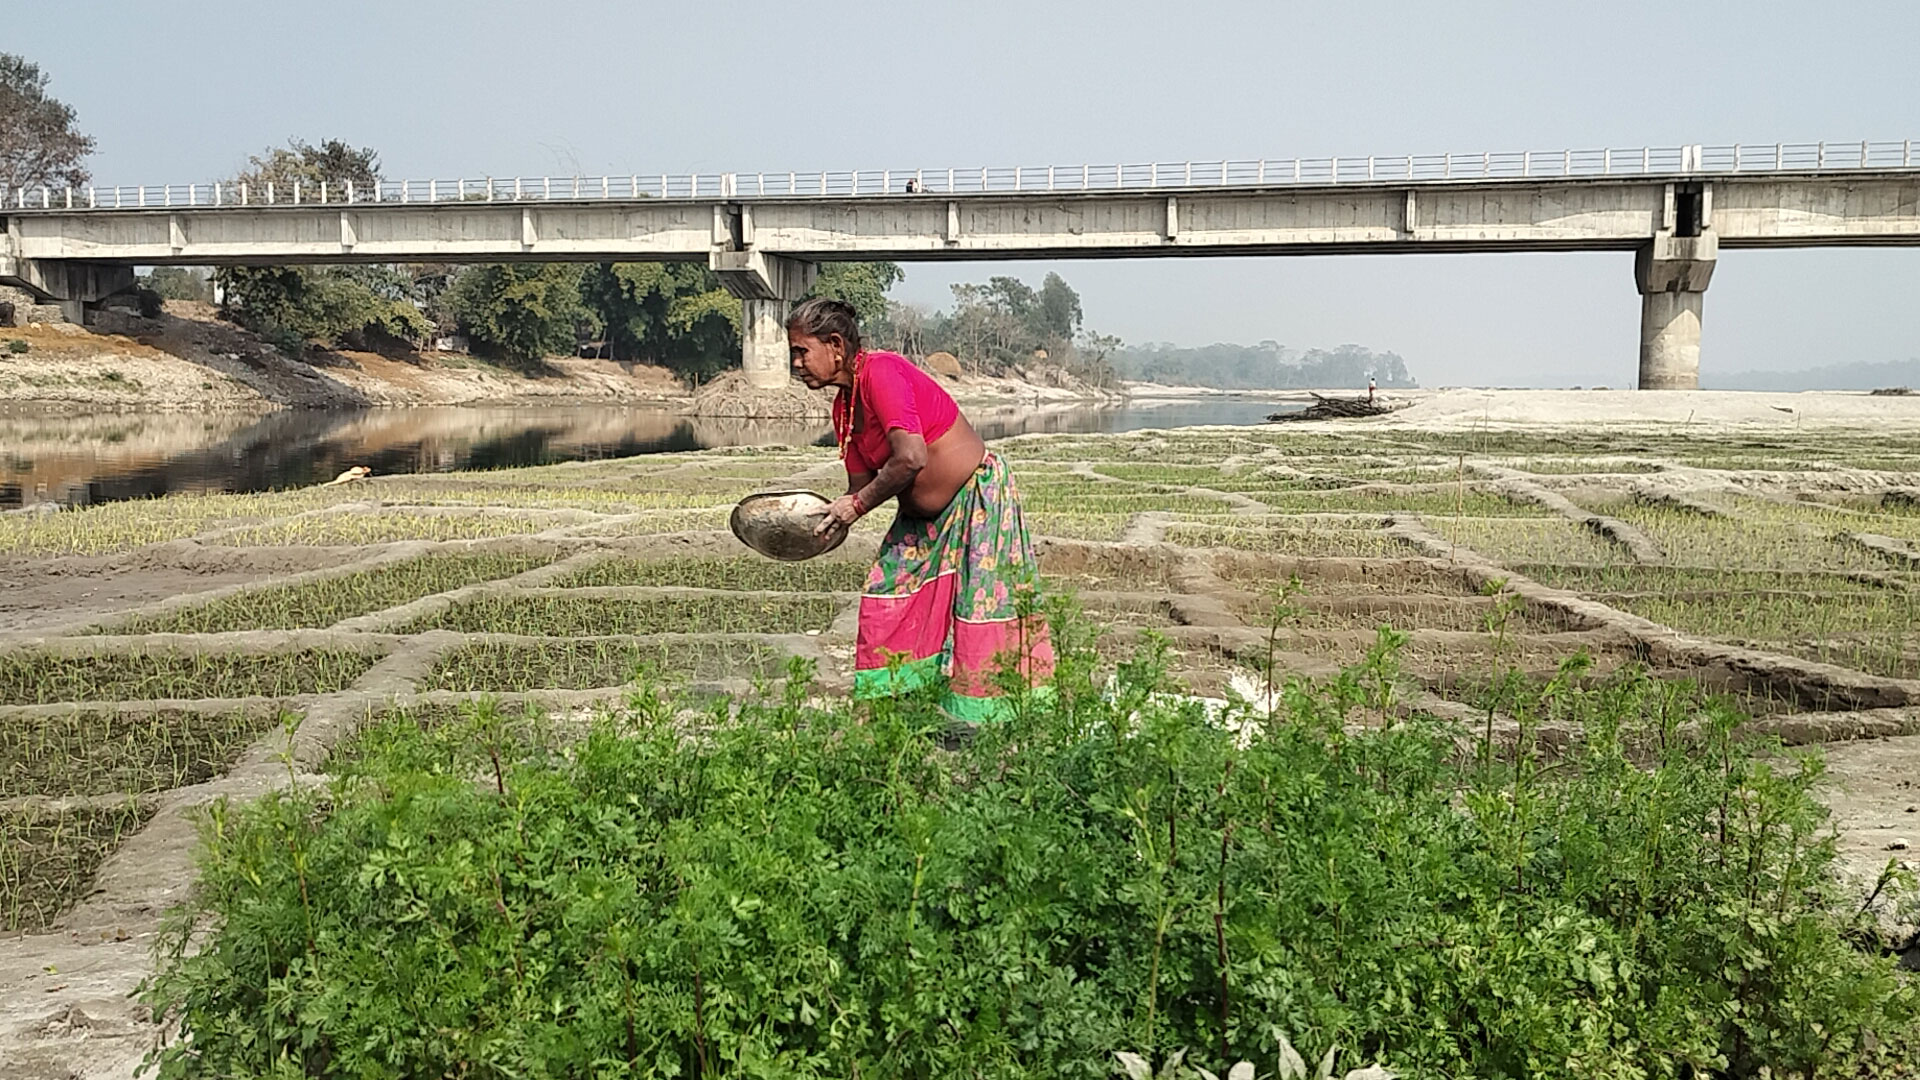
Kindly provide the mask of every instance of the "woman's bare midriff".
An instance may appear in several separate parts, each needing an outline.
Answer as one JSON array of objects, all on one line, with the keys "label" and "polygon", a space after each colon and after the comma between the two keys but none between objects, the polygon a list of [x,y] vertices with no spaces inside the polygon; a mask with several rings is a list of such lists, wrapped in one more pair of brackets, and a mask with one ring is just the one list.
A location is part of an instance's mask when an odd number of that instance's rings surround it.
[{"label": "woman's bare midriff", "polygon": [[928,460],[908,489],[899,496],[900,509],[912,516],[934,518],[950,505],[984,459],[986,451],[984,442],[964,416],[960,414],[948,430],[928,445]]}]

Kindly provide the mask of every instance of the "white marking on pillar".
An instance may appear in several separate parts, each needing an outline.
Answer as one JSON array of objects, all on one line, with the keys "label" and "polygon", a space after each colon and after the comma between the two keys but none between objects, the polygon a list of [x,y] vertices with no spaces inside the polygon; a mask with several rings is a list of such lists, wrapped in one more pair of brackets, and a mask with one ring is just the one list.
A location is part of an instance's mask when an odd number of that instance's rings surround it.
[{"label": "white marking on pillar", "polygon": [[339,214],[340,244],[344,253],[351,253],[357,243],[357,233],[354,227],[349,211],[342,209]]},{"label": "white marking on pillar", "polygon": [[179,255],[183,253],[187,243],[182,221],[179,216],[170,214],[168,218],[169,236],[169,245],[173,255]]},{"label": "white marking on pillar", "polygon": [[945,241],[949,244],[958,244],[960,237],[960,220],[957,201],[949,200],[947,204],[947,220]]},{"label": "white marking on pillar", "polygon": [[1178,234],[1178,215],[1177,196],[1168,196],[1166,200],[1165,239],[1169,242],[1173,242]]},{"label": "white marking on pillar", "polygon": [[1414,189],[1410,188],[1405,191],[1403,221],[1404,230],[1409,238],[1415,238],[1417,233],[1417,216],[1416,193]]},{"label": "white marking on pillar", "polygon": [[753,216],[753,203],[744,203],[740,209],[741,244],[750,248],[754,243],[755,238]]},{"label": "white marking on pillar", "polygon": [[538,238],[531,206],[523,205],[521,219],[521,240],[523,251],[532,251]]}]

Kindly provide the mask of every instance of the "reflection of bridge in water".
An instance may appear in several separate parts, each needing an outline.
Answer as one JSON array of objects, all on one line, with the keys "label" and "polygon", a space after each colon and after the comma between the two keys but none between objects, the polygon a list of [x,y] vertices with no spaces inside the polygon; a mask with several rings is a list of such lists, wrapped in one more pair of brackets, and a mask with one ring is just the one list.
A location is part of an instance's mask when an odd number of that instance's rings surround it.
[{"label": "reflection of bridge in water", "polygon": [[[47,503],[89,504],[183,492],[238,492],[302,486],[330,479],[350,466],[367,465],[378,475],[510,467],[748,445],[803,446],[830,442],[828,424],[739,418],[690,418],[664,408],[581,406],[573,407],[429,407],[342,412],[288,410],[263,416],[163,414],[0,417],[0,508]],[[969,408],[967,412],[987,438],[1046,431],[1111,431],[1201,423],[1251,423],[1277,408],[1271,401],[1209,401],[1157,407]]]},{"label": "reflection of bridge in water", "polygon": [[1920,166],[1906,141],[1665,147],[1605,150],[964,169],[384,181],[371,189],[262,190],[216,184],[1,192],[6,229],[0,277],[68,307],[69,317],[131,284],[134,264],[229,265],[419,262],[702,260],[743,300],[744,366],[757,384],[775,386],[787,379],[784,312],[809,287],[821,260],[927,260],[1561,251],[1632,251],[1642,305],[1640,387],[1697,387],[1702,299],[1721,248],[1920,244]]}]

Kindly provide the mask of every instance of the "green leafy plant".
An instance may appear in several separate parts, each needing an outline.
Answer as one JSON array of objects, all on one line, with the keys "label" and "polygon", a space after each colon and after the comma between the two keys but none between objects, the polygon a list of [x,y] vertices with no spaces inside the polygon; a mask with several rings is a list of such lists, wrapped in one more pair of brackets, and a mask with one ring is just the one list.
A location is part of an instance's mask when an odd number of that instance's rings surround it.
[{"label": "green leafy plant", "polygon": [[817,704],[798,661],[777,696],[715,703],[698,721],[645,685],[571,747],[556,747],[498,719],[426,727],[404,718],[377,729],[336,782],[210,813],[203,878],[172,930],[146,999],[192,1036],[158,1054],[162,1076],[369,1075],[1110,1076],[1119,1046],[1159,1073],[1187,1046],[1225,1063],[1274,1059],[1277,1031],[1417,1075],[1753,1076],[1762,1065],[1805,1073],[1868,1067],[1916,1020],[1916,987],[1887,960],[1849,944],[1870,926],[1834,893],[1812,758],[1781,769],[1777,749],[1737,743],[1735,713],[1697,714],[1644,674],[1591,685],[1572,676],[1508,706],[1583,731],[1564,763],[1485,768],[1458,755],[1458,729],[1419,717],[1360,727],[1387,697],[1399,637],[1383,635],[1367,665],[1324,683],[1288,678],[1271,715],[1245,716],[1169,692],[1162,645],[1106,671],[1085,629],[1059,619],[1057,677],[1004,722],[953,743],[931,690],[856,706]]}]

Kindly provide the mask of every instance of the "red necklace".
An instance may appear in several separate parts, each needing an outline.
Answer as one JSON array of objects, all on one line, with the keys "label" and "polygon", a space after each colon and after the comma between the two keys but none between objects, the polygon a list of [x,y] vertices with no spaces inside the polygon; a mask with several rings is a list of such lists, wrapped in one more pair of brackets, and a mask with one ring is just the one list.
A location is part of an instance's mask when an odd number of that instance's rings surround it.
[{"label": "red necklace", "polygon": [[855,411],[858,402],[857,393],[858,379],[865,354],[864,351],[854,358],[851,383],[840,391],[846,403],[843,417],[835,416],[835,436],[841,458],[844,462],[848,452],[855,421]]}]

